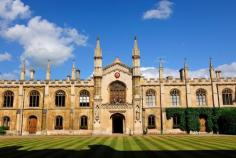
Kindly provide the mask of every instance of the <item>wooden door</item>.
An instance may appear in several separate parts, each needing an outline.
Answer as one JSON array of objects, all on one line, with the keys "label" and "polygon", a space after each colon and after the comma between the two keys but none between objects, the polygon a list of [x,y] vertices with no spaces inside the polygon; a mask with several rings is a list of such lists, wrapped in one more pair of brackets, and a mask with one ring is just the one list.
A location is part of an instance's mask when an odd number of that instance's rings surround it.
[{"label": "wooden door", "polygon": [[206,120],[203,116],[202,118],[199,118],[200,130],[200,132],[206,132]]},{"label": "wooden door", "polygon": [[37,130],[37,118],[33,117],[29,119],[29,133],[31,134],[35,134]]}]

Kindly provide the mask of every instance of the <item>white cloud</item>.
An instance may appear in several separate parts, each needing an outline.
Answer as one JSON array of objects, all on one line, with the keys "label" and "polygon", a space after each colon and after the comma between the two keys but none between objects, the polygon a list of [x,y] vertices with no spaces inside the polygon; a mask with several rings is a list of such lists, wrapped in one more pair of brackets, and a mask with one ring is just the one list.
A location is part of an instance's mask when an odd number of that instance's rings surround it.
[{"label": "white cloud", "polygon": [[18,18],[25,18],[29,17],[31,13],[29,8],[30,7],[21,2],[21,0],[0,0],[0,19],[8,21],[12,21]]},{"label": "white cloud", "polygon": [[216,70],[221,70],[222,71],[222,75],[228,77],[236,77],[236,62],[232,62],[234,63],[221,65],[216,68]]},{"label": "white cloud", "polygon": [[18,70],[14,70],[14,71],[6,73],[1,73],[0,71],[0,80],[16,80],[18,78],[19,74]]},{"label": "white cloud", "polygon": [[0,62],[5,61],[10,61],[12,57],[11,54],[10,54],[7,52],[0,54]]},{"label": "white cloud", "polygon": [[[236,77],[236,62],[232,62],[234,63],[221,65],[215,68],[215,70],[221,70],[222,72],[222,76],[225,77]],[[203,69],[191,70],[190,69],[189,74],[191,78],[208,78],[209,76],[209,68],[201,68]],[[159,68],[151,67],[142,67],[141,70],[142,74],[147,78],[157,78],[159,74],[158,69]],[[174,76],[172,77],[178,78],[180,77],[179,72],[179,70],[175,69],[168,68],[164,68],[164,75],[165,77],[170,76]]]},{"label": "white cloud", "polygon": [[173,11],[172,10],[173,3],[171,1],[167,0],[162,0],[156,4],[155,8],[147,11],[143,14],[143,19],[160,19],[158,20],[168,19],[171,15]]},{"label": "white cloud", "polygon": [[24,50],[23,54],[21,55],[21,59],[25,59],[30,61],[37,66],[41,66],[46,67],[48,59],[51,60],[52,64],[58,65],[63,63],[74,55],[72,53],[74,45],[85,46],[87,42],[88,37],[80,33],[74,28],[64,28],[60,27],[55,24],[48,21],[38,16],[29,20],[28,25],[16,25],[7,29],[3,36],[8,39],[19,42],[23,46]]}]

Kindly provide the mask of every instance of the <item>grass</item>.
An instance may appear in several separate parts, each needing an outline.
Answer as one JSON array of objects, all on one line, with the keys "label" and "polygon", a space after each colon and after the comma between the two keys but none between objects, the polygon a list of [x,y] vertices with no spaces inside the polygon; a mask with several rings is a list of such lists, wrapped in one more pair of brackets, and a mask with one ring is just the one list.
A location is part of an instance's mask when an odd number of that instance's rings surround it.
[{"label": "grass", "polygon": [[236,157],[236,136],[204,136],[182,135],[166,135],[160,136],[157,136],[42,136],[20,137],[0,137],[0,158],[18,158],[22,157],[27,158],[50,158],[69,157],[73,158],[78,157],[82,158],[84,157],[88,158],[92,157],[111,158],[119,158],[124,157],[128,158],[163,157],[173,157],[177,158],[179,157],[198,158],[211,157],[218,158]]}]

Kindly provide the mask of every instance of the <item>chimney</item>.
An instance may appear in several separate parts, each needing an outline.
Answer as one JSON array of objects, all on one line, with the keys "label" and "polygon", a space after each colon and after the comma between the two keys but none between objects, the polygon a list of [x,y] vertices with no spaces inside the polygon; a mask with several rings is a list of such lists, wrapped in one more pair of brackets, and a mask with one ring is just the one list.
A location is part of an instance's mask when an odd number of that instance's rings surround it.
[{"label": "chimney", "polygon": [[179,70],[180,76],[180,78],[183,82],[184,78],[184,69],[183,68]]},{"label": "chimney", "polygon": [[31,69],[30,72],[30,80],[33,81],[34,79],[35,70],[33,69]]},{"label": "chimney", "polygon": [[221,77],[221,71],[220,70],[216,70],[215,72],[217,80],[218,79],[222,78]]},{"label": "chimney", "polygon": [[71,80],[71,76],[69,75],[67,75],[67,81],[70,81]]},{"label": "chimney", "polygon": [[76,80],[80,80],[80,70],[78,69],[76,69]]}]

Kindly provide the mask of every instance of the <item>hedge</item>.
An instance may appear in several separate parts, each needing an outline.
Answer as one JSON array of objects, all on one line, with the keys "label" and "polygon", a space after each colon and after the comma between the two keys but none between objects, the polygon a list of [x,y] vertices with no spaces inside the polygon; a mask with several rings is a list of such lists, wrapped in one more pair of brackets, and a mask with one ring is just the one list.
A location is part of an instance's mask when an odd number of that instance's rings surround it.
[{"label": "hedge", "polygon": [[[167,119],[171,119],[174,115],[178,115],[180,120],[179,127],[182,131],[185,131],[189,133],[191,131],[199,131],[200,130],[199,117],[202,116],[206,118],[206,131],[208,132],[212,132],[217,133],[217,132],[225,134],[236,134],[236,108],[168,108],[166,109],[166,113]],[[223,123],[223,122],[227,122],[228,123]]]}]

